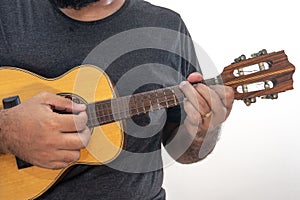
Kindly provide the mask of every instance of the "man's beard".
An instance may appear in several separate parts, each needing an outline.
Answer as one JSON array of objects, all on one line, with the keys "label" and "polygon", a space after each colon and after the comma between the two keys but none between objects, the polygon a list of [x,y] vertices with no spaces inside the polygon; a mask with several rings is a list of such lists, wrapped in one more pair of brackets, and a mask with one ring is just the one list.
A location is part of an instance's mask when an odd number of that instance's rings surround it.
[{"label": "man's beard", "polygon": [[84,7],[90,4],[101,0],[52,0],[57,7],[62,8],[72,8],[78,10],[79,10]]}]

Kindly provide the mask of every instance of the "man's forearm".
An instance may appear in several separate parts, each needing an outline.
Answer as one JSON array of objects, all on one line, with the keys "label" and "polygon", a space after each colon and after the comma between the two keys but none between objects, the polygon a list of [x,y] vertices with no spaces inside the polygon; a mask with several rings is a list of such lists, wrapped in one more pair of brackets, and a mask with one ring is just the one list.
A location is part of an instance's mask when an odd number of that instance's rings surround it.
[{"label": "man's forearm", "polygon": [[209,131],[204,135],[206,136],[200,135],[196,135],[191,143],[191,144],[187,150],[177,159],[178,162],[186,164],[197,162],[207,157],[213,150],[218,140],[221,130],[221,126],[219,126]]},{"label": "man's forearm", "polygon": [[193,138],[187,131],[184,125],[182,125],[173,129],[172,132],[173,137],[169,139],[170,140],[165,143],[165,147],[169,154],[177,161],[184,164],[194,163],[203,159],[212,152],[218,140],[221,130],[221,126],[218,126],[204,134],[198,134]]}]

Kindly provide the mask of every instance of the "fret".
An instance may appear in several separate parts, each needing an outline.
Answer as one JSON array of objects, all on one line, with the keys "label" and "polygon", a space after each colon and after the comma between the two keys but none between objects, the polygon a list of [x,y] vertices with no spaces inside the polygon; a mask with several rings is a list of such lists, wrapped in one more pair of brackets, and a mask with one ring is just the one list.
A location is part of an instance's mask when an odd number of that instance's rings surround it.
[{"label": "fret", "polygon": [[[101,111],[104,109],[100,108],[98,108],[100,107],[95,104],[94,111],[95,109],[95,115],[96,113],[94,121],[96,123],[99,121],[98,116],[105,116],[100,114],[99,113],[100,109]],[[99,119],[102,121],[107,120],[105,119]]]},{"label": "fret", "polygon": [[95,123],[94,124],[92,120],[95,118],[92,116],[93,112],[91,110],[91,106],[87,106],[86,112],[87,112],[88,119],[87,126],[89,127],[93,127]]},{"label": "fret", "polygon": [[166,92],[166,90],[163,91],[163,92],[165,99],[167,109],[169,107],[168,100]]},{"label": "fret", "polygon": [[144,112],[144,108],[143,103],[141,99],[141,94],[136,94],[134,95],[133,96],[134,100],[135,99],[136,104],[137,114],[140,114]]},{"label": "fret", "polygon": [[146,112],[150,112],[152,108],[151,99],[150,97],[149,99],[151,92],[147,92],[146,94],[145,92],[144,99],[144,105]]},{"label": "fret", "polygon": [[152,93],[152,92],[148,94],[148,97],[150,106],[149,110],[152,112],[153,112],[152,99],[151,95]]},{"label": "fret", "polygon": [[131,116],[133,116],[138,114],[137,103],[136,105],[135,97],[133,96],[131,96],[129,102],[130,117]]},{"label": "fret", "polygon": [[131,98],[127,96],[128,97],[123,97],[116,99],[112,100],[112,114],[111,114],[113,118],[110,120],[117,121],[132,116],[131,112],[130,111],[130,102]]},{"label": "fret", "polygon": [[126,96],[121,98],[123,103],[124,113],[123,118],[126,118],[131,116],[130,111],[130,96]]},{"label": "fret", "polygon": [[142,96],[142,103],[143,107],[142,105],[143,109],[145,115],[147,113],[145,105],[145,99],[144,98],[146,97]]},{"label": "fret", "polygon": [[174,96],[171,88],[170,90],[169,88],[168,93],[169,91],[168,98],[169,105],[173,105],[172,106],[176,105],[176,99],[174,99]]},{"label": "fret", "polygon": [[[102,106],[104,106],[104,111],[105,109],[106,113],[104,116],[105,121],[111,121],[112,119],[112,113],[111,106],[108,106],[112,104],[108,102],[104,102],[106,103]],[[97,110],[97,107],[96,108]]]},{"label": "fret", "polygon": [[149,110],[152,111],[160,109],[160,107],[158,105],[158,101],[156,93],[156,90],[155,90],[151,92],[149,92],[148,97],[150,106],[149,104]]},{"label": "fret", "polygon": [[[110,119],[111,114],[112,112],[111,107],[110,109],[108,105],[107,107],[107,101],[102,104],[100,104],[104,113],[102,116],[104,122],[105,121],[109,121]],[[96,108],[98,107],[99,108],[97,105]],[[98,114],[97,116],[99,116]]]},{"label": "fret", "polygon": [[177,103],[175,92],[174,89],[170,90],[172,91],[175,105],[179,105]]},{"label": "fret", "polygon": [[[102,107],[96,106],[96,104],[94,104],[94,108],[92,109],[96,110],[96,115],[94,120],[95,124],[97,122],[97,124],[99,120],[104,121],[102,120],[106,120],[101,117],[103,116],[104,116],[104,111]],[[101,118],[99,119],[98,120],[99,115]],[[95,121],[96,119],[97,121]]]},{"label": "fret", "polygon": [[164,90],[163,89],[159,89],[158,92],[158,96],[159,104],[161,107],[162,108],[166,108],[167,106],[165,99]]},{"label": "fret", "polygon": [[88,123],[89,127],[93,127],[97,125],[98,123],[97,117],[95,111],[94,113],[95,104],[90,104],[88,105],[87,106],[88,118],[89,122]]},{"label": "fret", "polygon": [[93,124],[97,125],[95,124],[97,124],[99,120],[98,121],[96,110],[95,111],[96,107],[96,104],[93,104],[91,108],[92,114],[92,120]]},{"label": "fret", "polygon": [[111,114],[115,120],[120,119],[121,119],[121,114],[120,109],[121,111],[120,107],[121,107],[120,103],[120,99],[113,99],[111,102],[111,112],[112,110]]},{"label": "fret", "polygon": [[147,92],[146,94],[144,93],[139,93],[141,94],[137,94],[133,95],[135,99],[137,105],[136,109],[137,107],[138,114],[145,113],[149,112],[151,107],[150,101],[149,100]]},{"label": "fret", "polygon": [[159,111],[161,109],[160,102],[159,104],[158,92],[159,91],[155,90],[155,94],[157,103],[156,106],[157,104]]},{"label": "fret", "polygon": [[118,107],[113,114],[118,117],[116,117],[116,120],[120,120],[121,119],[126,118],[127,114],[126,116],[126,110],[127,110],[126,106],[126,102],[124,97],[120,98],[118,98],[117,102]]}]

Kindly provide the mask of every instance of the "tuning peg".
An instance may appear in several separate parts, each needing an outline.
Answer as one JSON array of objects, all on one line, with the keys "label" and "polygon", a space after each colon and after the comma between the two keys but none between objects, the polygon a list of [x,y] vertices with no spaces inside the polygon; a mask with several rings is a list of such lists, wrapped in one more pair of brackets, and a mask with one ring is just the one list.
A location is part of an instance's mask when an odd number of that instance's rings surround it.
[{"label": "tuning peg", "polygon": [[264,99],[270,99],[275,100],[273,99],[278,99],[278,93],[273,93],[275,94],[270,94],[262,96],[261,98]]},{"label": "tuning peg", "polygon": [[252,98],[250,98],[251,103],[256,103],[256,98],[254,97]]},{"label": "tuning peg", "polygon": [[267,54],[267,50],[265,49],[263,49],[257,53],[255,53],[251,54],[251,56],[252,58],[260,56]]},{"label": "tuning peg", "polygon": [[234,59],[234,63],[236,63],[240,62],[244,60],[246,60],[246,56],[244,54],[238,57],[239,58]]},{"label": "tuning peg", "polygon": [[243,100],[246,105],[249,106],[251,105],[251,101],[249,99],[245,99]]},{"label": "tuning peg", "polygon": [[267,54],[267,50],[266,49],[262,49],[259,53],[262,55],[266,55]]},{"label": "tuning peg", "polygon": [[272,97],[272,99],[278,99],[278,93],[275,93],[271,95]]},{"label": "tuning peg", "polygon": [[244,103],[248,106],[249,106],[253,103],[256,103],[256,98],[254,97],[252,98],[250,98],[244,99]]},{"label": "tuning peg", "polygon": [[264,85],[265,89],[270,89],[271,87],[269,83],[267,82],[266,81]]}]

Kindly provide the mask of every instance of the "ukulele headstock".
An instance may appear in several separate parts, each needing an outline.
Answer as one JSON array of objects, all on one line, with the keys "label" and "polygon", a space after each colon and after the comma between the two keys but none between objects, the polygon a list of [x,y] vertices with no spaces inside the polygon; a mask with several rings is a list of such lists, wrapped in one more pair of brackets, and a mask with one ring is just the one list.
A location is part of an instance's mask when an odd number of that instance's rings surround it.
[{"label": "ukulele headstock", "polygon": [[224,68],[224,69],[221,75],[224,85],[230,86],[234,89],[235,93],[235,99],[239,100],[243,100],[247,106],[250,106],[251,104],[256,102],[256,98],[260,97],[264,99],[278,99],[278,93],[293,89],[293,81],[292,77],[295,70],[295,66],[288,61],[288,58],[284,51],[269,53],[264,49],[256,53],[252,54],[248,60],[244,54],[234,60],[234,63]]}]

